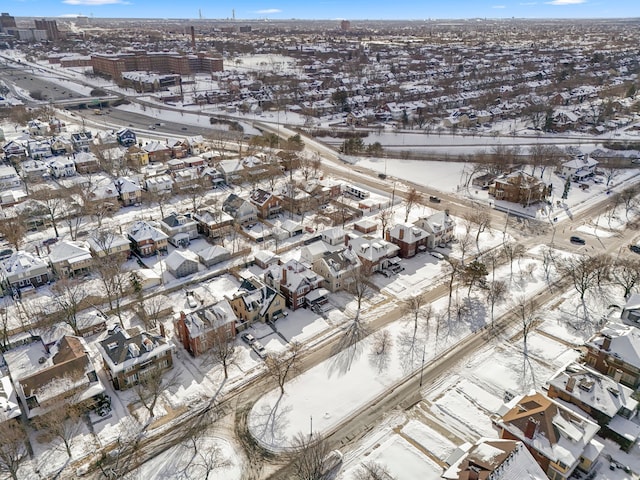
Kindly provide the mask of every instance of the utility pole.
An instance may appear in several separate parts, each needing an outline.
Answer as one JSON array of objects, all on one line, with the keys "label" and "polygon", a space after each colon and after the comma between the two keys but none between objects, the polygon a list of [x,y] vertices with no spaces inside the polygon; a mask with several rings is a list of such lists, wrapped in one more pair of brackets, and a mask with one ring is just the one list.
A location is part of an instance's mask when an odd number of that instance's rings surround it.
[{"label": "utility pole", "polygon": [[422,361],[421,368],[420,377],[420,381],[419,386],[422,387],[423,383],[423,374],[425,358],[426,344],[424,344],[423,347]]}]

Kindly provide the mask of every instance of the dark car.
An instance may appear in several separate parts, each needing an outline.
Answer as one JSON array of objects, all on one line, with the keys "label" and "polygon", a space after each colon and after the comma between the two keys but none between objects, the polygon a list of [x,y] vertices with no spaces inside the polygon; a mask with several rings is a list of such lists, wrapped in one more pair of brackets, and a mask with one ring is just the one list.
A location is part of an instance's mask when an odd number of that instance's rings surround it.
[{"label": "dark car", "polygon": [[439,203],[441,202],[441,199],[439,197],[435,196],[430,196],[429,198],[430,202]]},{"label": "dark car", "polygon": [[630,245],[629,248],[632,252],[639,254],[640,254],[640,246],[636,245]]},{"label": "dark car", "polygon": [[570,239],[571,242],[576,244],[585,245],[586,241],[582,238],[577,236],[571,236]]}]

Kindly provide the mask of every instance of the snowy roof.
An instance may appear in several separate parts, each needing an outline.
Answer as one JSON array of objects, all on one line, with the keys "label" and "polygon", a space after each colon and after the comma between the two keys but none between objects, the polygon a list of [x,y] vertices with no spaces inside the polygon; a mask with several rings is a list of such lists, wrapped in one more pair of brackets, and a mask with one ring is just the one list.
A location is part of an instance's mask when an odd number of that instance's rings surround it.
[{"label": "snowy roof", "polygon": [[499,426],[547,458],[556,463],[561,462],[571,469],[575,466],[586,447],[592,441],[599,430],[599,426],[585,417],[569,409],[539,393],[533,393],[529,395],[517,396],[507,404],[508,410],[498,422]]},{"label": "snowy roof", "polygon": [[147,239],[151,239],[155,242],[168,239],[167,235],[159,229],[153,226],[146,222],[142,221],[138,221],[129,229],[128,233],[130,238],[137,242],[139,242]]},{"label": "snowy roof", "polygon": [[382,239],[375,239],[367,236],[351,238],[349,243],[353,250],[359,257],[375,262],[385,258],[389,258],[394,256],[399,252],[399,247],[392,243]]},{"label": "snowy roof", "polygon": [[129,240],[124,235],[106,231],[94,231],[88,239],[87,242],[89,245],[90,249],[96,252],[113,249],[130,244]]},{"label": "snowy roof", "polygon": [[586,343],[598,349],[603,349],[604,342],[608,339],[610,343],[608,350],[609,354],[636,368],[640,368],[640,331],[636,327],[610,322],[600,332],[596,334]]},{"label": "snowy roof", "polygon": [[0,377],[0,423],[12,418],[20,416],[21,411],[18,402],[15,390],[9,376],[5,374],[5,376]]},{"label": "snowy roof", "polygon": [[47,263],[42,259],[28,252],[22,251],[15,251],[14,254],[2,263],[2,269],[6,276],[24,278],[28,278],[32,272],[36,271],[47,270]]},{"label": "snowy roof", "polygon": [[204,261],[206,261],[220,258],[221,261],[225,258],[230,256],[230,251],[222,246],[215,245],[213,246],[208,246],[196,252],[198,256]]},{"label": "snowy roof", "polygon": [[188,262],[193,262],[198,263],[198,256],[194,253],[188,250],[175,250],[165,258],[164,261],[167,268],[174,271],[178,269],[183,263]]},{"label": "snowy roof", "polygon": [[128,367],[138,364],[143,363],[151,358],[160,356],[172,349],[173,345],[161,337],[153,335],[147,332],[143,332],[131,338],[123,329],[118,328],[112,335],[98,343],[98,348],[105,362],[109,367],[112,372],[124,371]]},{"label": "snowy roof", "polygon": [[637,408],[638,402],[631,397],[633,390],[585,365],[572,363],[564,367],[548,380],[549,385],[569,396],[577,400],[576,404],[587,406],[612,418],[623,408],[633,411]]},{"label": "snowy roof", "polygon": [[195,338],[211,330],[215,330],[223,326],[236,321],[237,318],[228,301],[224,299],[211,306],[205,308],[185,315],[185,325],[189,331],[190,337]]},{"label": "snowy roof", "polygon": [[532,480],[547,480],[547,476],[540,466],[521,442],[512,440],[482,438],[473,445],[467,443],[462,446],[463,455],[458,459],[443,473],[442,478],[449,480],[465,480],[472,478],[470,474],[475,471],[480,479],[503,480],[523,479]]},{"label": "snowy roof", "polygon": [[51,263],[54,264],[67,261],[71,261],[76,262],[90,259],[91,257],[90,250],[85,242],[67,240],[63,240],[55,245],[51,250],[51,252],[48,256]]},{"label": "snowy roof", "polygon": [[401,239],[405,242],[411,244],[423,239],[430,235],[424,230],[411,224],[397,224],[391,229],[389,233],[391,238],[397,239]]}]

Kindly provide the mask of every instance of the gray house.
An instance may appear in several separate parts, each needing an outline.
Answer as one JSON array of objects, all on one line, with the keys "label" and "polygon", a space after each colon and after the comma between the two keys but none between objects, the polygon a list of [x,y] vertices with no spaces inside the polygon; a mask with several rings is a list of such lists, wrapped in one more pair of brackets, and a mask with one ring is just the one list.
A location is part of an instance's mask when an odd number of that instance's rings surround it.
[{"label": "gray house", "polygon": [[192,252],[185,250],[176,250],[165,258],[165,264],[168,272],[172,274],[174,277],[179,278],[187,276],[197,272],[198,270],[198,256]]}]

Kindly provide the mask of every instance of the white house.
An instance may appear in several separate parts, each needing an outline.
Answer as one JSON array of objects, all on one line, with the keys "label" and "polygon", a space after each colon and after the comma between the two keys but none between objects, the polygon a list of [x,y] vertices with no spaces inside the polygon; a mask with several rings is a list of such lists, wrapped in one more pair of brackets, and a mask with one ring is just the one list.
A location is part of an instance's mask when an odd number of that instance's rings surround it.
[{"label": "white house", "polygon": [[76,175],[76,168],[75,163],[72,159],[66,158],[56,158],[49,161],[48,163],[51,173],[54,178],[70,177]]}]

